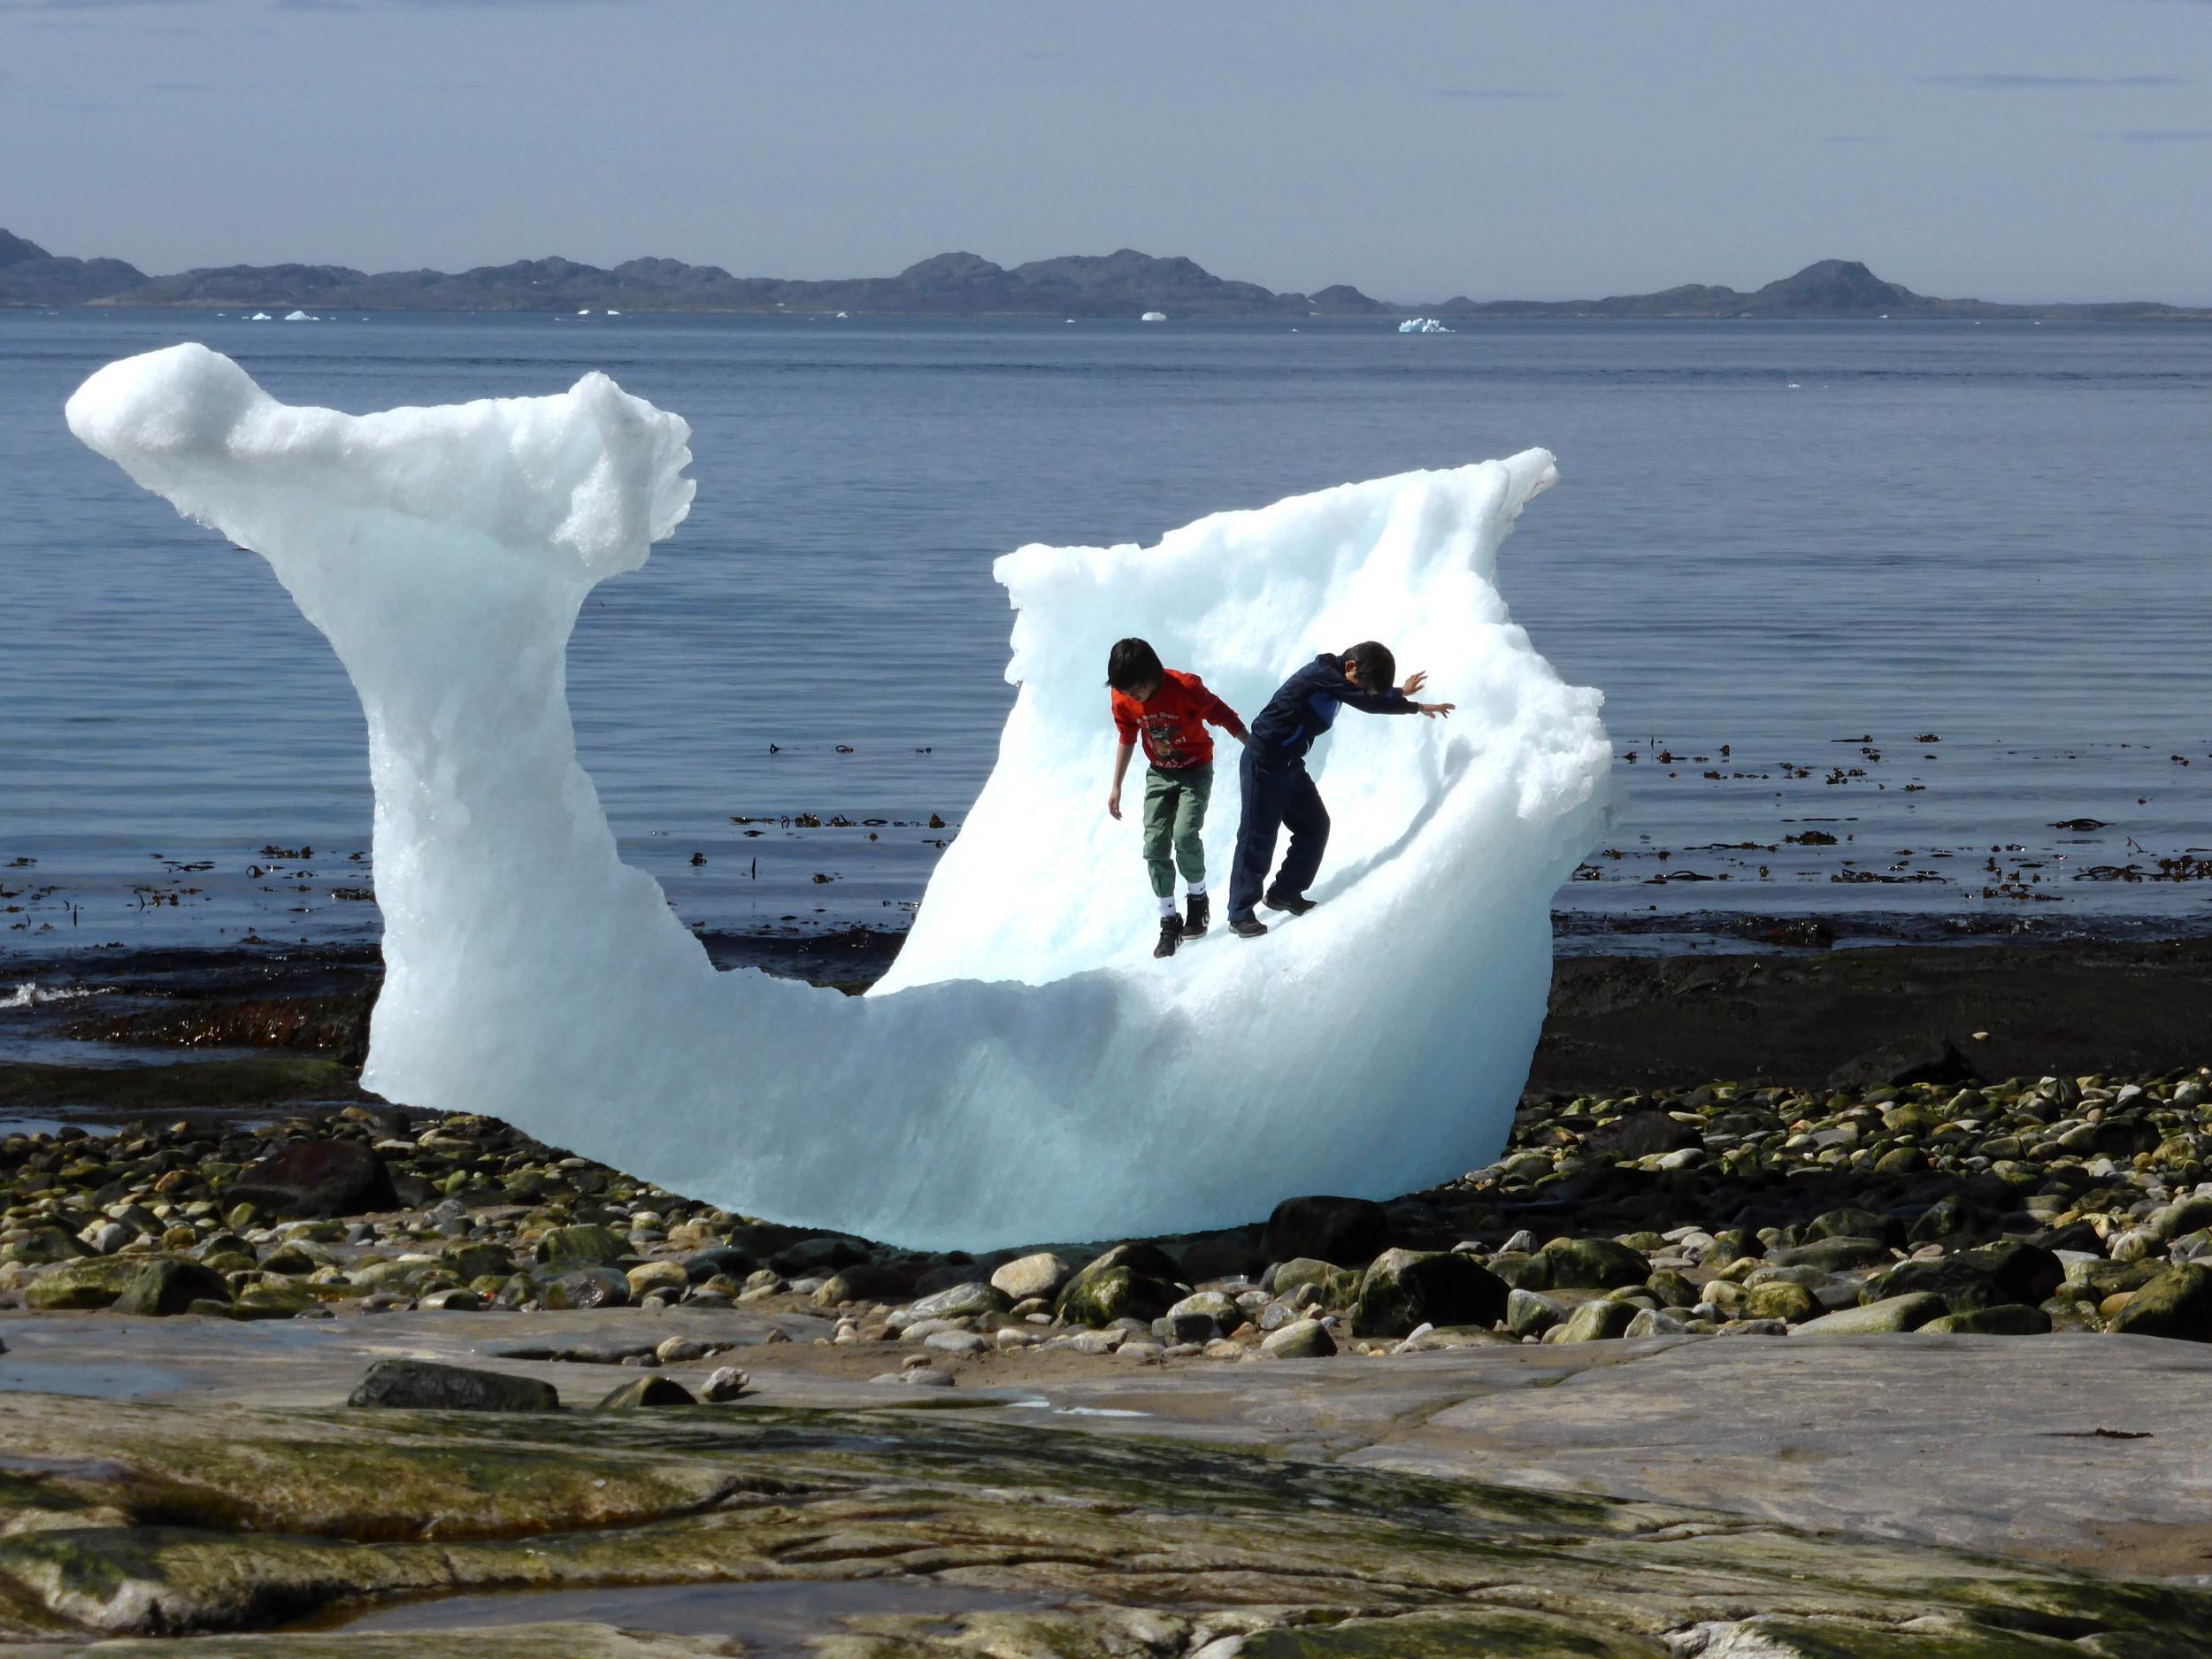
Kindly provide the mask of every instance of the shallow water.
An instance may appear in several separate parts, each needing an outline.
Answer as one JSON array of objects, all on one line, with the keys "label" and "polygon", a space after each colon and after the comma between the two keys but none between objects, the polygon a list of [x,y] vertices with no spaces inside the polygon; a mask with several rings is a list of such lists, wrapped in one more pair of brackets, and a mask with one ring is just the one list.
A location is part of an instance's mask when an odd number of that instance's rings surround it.
[{"label": "shallow water", "polygon": [[361,716],[337,664],[257,560],[184,523],[67,437],[60,404],[99,363],[189,337],[234,355],[278,397],[356,410],[562,388],[593,366],[693,421],[700,502],[676,540],[588,603],[570,657],[580,745],[629,858],[656,873],[684,918],[710,929],[901,921],[995,756],[1009,618],[989,560],[1019,543],[1145,541],[1202,512],[1379,473],[1547,445],[1564,473],[1504,550],[1502,584],[1518,617],[1565,675],[1605,687],[1629,804],[1610,850],[1558,896],[1571,949],[1631,925],[1670,943],[1699,916],[1827,914],[1863,926],[2176,932],[2202,926],[2212,810],[2212,330],[2152,325],[1499,323],[1415,337],[1379,323],[1101,323],[390,316],[285,326],[186,312],[0,312],[0,964],[90,947],[374,940]]}]

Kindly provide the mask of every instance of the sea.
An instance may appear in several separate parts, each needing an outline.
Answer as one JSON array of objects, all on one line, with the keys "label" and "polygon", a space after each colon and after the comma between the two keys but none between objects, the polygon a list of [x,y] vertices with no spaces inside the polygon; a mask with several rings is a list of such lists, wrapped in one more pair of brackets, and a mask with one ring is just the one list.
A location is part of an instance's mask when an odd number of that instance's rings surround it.
[{"label": "sea", "polygon": [[[1003,678],[1010,615],[991,561],[1017,545],[1141,543],[1202,514],[1378,475],[1548,447],[1563,475],[1504,549],[1501,584],[1517,618],[1565,677],[1603,688],[1624,791],[1615,832],[1555,899],[1562,950],[1644,952],[1939,940],[2178,936],[2207,930],[2212,835],[2212,327],[2161,324],[1496,321],[1407,336],[1388,321],[331,314],[309,321],[110,309],[0,311],[0,1007],[105,952],[373,951],[378,933],[362,715],[337,662],[256,557],[180,518],[66,434],[64,400],[105,361],[189,339],[233,356],[280,399],[356,411],[559,391],[592,369],[692,422],[697,505],[674,540],[590,597],[569,651],[579,744],[629,859],[657,876],[680,915],[710,938],[902,928],[989,769],[1013,692]],[[1101,690],[1101,795],[1110,751]]]}]

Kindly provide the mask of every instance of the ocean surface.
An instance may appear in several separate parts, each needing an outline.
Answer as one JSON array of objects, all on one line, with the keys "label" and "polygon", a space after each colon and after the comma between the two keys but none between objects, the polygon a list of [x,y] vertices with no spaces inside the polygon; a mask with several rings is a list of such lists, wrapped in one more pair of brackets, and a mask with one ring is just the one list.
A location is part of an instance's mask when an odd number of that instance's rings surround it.
[{"label": "ocean surface", "polygon": [[[1010,615],[990,561],[1019,544],[1144,541],[1197,516],[1363,477],[1549,447],[1564,481],[1532,507],[1503,554],[1501,582],[1517,618],[1566,677],[1603,687],[1626,792],[1617,834],[1556,900],[1563,949],[1740,947],[1780,921],[1816,918],[1842,938],[2202,932],[2212,833],[2212,328],[2154,325],[1498,322],[1404,337],[1389,323],[338,316],[309,325],[186,312],[0,311],[0,972],[93,949],[367,944],[376,937],[362,717],[337,663],[258,560],[178,517],[68,437],[62,403],[104,361],[190,338],[234,356],[277,397],[354,411],[559,390],[592,368],[692,421],[698,503],[677,538],[588,601],[569,656],[580,748],[630,860],[655,873],[682,918],[711,933],[902,925],[988,770],[1012,690],[1002,680]],[[1110,752],[1101,691],[1101,795]]]}]

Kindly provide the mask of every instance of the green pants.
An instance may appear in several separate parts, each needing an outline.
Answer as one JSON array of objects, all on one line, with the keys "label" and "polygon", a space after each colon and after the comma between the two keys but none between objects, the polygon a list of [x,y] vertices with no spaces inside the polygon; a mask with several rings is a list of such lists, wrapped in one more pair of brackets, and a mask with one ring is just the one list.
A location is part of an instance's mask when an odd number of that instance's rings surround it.
[{"label": "green pants", "polygon": [[1178,867],[1187,884],[1202,887],[1205,879],[1205,863],[1202,835],[1212,781],[1212,765],[1209,763],[1171,772],[1148,766],[1145,782],[1143,820],[1143,850],[1156,897],[1171,897]]}]

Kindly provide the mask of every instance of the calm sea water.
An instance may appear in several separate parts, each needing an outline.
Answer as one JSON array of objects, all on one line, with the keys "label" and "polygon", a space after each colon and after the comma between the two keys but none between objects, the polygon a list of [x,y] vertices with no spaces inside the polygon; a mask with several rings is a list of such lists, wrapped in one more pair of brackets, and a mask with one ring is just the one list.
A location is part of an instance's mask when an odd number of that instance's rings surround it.
[{"label": "calm sea water", "polygon": [[1198,515],[1363,477],[1548,446],[1565,481],[1531,509],[1503,558],[1507,598],[1563,673],[1605,687],[1630,796],[1617,840],[1558,899],[1570,942],[1615,941],[1624,926],[1671,941],[1746,917],[1830,915],[1851,927],[2185,931],[2205,920],[2200,859],[2212,855],[2212,330],[2152,326],[1500,324],[1409,338],[1385,324],[343,317],[308,326],[178,313],[0,311],[0,969],[81,947],[373,939],[362,718],[338,664],[258,561],[179,518],[67,437],[60,407],[81,378],[111,358],[191,338],[234,356],[278,397],[353,411],[561,389],[594,367],[694,423],[698,505],[676,540],[589,601],[570,654],[580,743],[629,856],[658,876],[682,916],[711,930],[900,922],[987,770],[1011,693],[1002,679],[1010,617],[988,565],[1016,544],[1146,541]]}]

